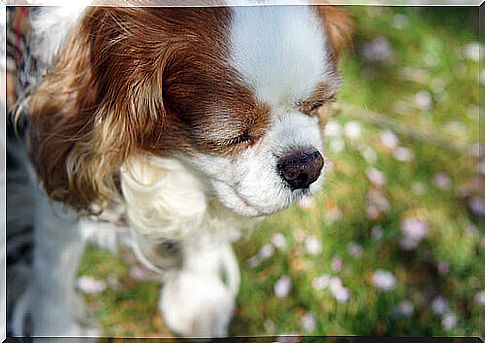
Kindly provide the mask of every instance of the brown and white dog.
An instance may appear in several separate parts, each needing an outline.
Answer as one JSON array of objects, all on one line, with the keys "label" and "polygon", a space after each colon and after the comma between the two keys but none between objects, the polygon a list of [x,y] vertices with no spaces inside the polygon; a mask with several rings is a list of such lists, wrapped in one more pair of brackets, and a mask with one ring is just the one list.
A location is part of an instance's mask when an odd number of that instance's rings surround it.
[{"label": "brown and white dog", "polygon": [[86,334],[76,319],[75,310],[81,306],[73,290],[73,278],[84,244],[84,232],[101,231],[104,224],[92,218],[93,211],[118,214],[126,218],[129,242],[143,263],[159,273],[163,285],[159,305],[168,326],[182,336],[226,336],[239,286],[239,270],[230,244],[233,233],[253,221],[286,208],[303,197],[314,194],[322,188],[324,160],[321,114],[335,99],[340,83],[336,62],[341,46],[348,36],[350,23],[345,13],[333,6],[260,6],[180,8],[132,7],[88,7],[44,8],[33,17],[31,50],[41,70],[38,82],[25,102],[30,119],[29,146],[34,180],[43,186],[36,196],[35,227],[34,282],[22,303],[31,306],[34,336],[76,336]]}]

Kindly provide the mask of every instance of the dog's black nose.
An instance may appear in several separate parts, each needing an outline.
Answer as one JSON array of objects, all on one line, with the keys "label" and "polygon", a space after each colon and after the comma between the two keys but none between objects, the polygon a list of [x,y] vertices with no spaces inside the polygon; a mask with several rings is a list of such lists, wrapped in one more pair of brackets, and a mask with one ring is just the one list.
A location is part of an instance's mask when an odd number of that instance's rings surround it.
[{"label": "dog's black nose", "polygon": [[290,186],[293,190],[307,188],[314,182],[317,180],[320,175],[324,162],[322,155],[316,150],[300,150],[281,157],[277,165],[277,168],[281,176]]}]

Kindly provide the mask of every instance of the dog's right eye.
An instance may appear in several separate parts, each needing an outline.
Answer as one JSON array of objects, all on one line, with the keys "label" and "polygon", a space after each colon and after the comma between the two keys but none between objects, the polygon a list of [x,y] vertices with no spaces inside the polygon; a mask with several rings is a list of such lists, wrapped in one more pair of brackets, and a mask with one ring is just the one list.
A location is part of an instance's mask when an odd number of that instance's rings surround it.
[{"label": "dog's right eye", "polygon": [[245,131],[244,133],[236,137],[229,139],[226,141],[226,145],[231,146],[232,146],[248,142],[251,140],[251,137],[248,131]]}]

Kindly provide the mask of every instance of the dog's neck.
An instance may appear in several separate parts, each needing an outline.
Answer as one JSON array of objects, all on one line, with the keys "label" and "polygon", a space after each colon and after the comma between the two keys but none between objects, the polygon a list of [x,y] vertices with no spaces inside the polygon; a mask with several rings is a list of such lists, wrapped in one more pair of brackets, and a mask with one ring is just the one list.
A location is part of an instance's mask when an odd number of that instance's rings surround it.
[{"label": "dog's neck", "polygon": [[171,240],[187,242],[192,241],[197,245],[220,240],[233,241],[245,227],[252,227],[259,220],[241,216],[224,207],[219,201],[212,196],[209,187],[186,165],[175,159],[165,158],[141,157],[130,161],[124,165],[121,171],[121,183],[128,224],[130,228],[138,235],[154,241]]}]

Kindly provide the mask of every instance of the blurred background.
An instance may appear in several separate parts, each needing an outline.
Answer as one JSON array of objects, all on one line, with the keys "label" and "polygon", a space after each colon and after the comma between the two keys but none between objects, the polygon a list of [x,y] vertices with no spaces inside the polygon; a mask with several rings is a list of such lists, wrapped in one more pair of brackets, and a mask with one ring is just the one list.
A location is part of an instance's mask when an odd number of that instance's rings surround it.
[{"label": "blurred background", "polygon": [[[485,175],[485,160],[479,160],[479,88],[485,86],[485,69],[480,69],[478,25],[478,8],[410,7],[384,7],[354,6],[347,8],[356,23],[352,46],[344,55],[340,67],[344,82],[333,118],[325,130],[327,157],[326,170],[328,179],[322,195],[302,200],[297,206],[266,220],[236,244],[236,252],[241,265],[242,281],[237,310],[230,329],[232,335],[304,334],[309,335],[478,336],[480,332],[479,319],[485,308],[484,258],[478,252],[485,247],[484,227],[478,223],[485,213],[485,195],[479,188],[480,179]],[[115,260],[105,251],[90,246],[79,269],[78,287],[104,328],[106,336],[165,336],[169,334],[157,310],[159,285],[153,274],[139,265],[129,251],[121,250]]]}]

